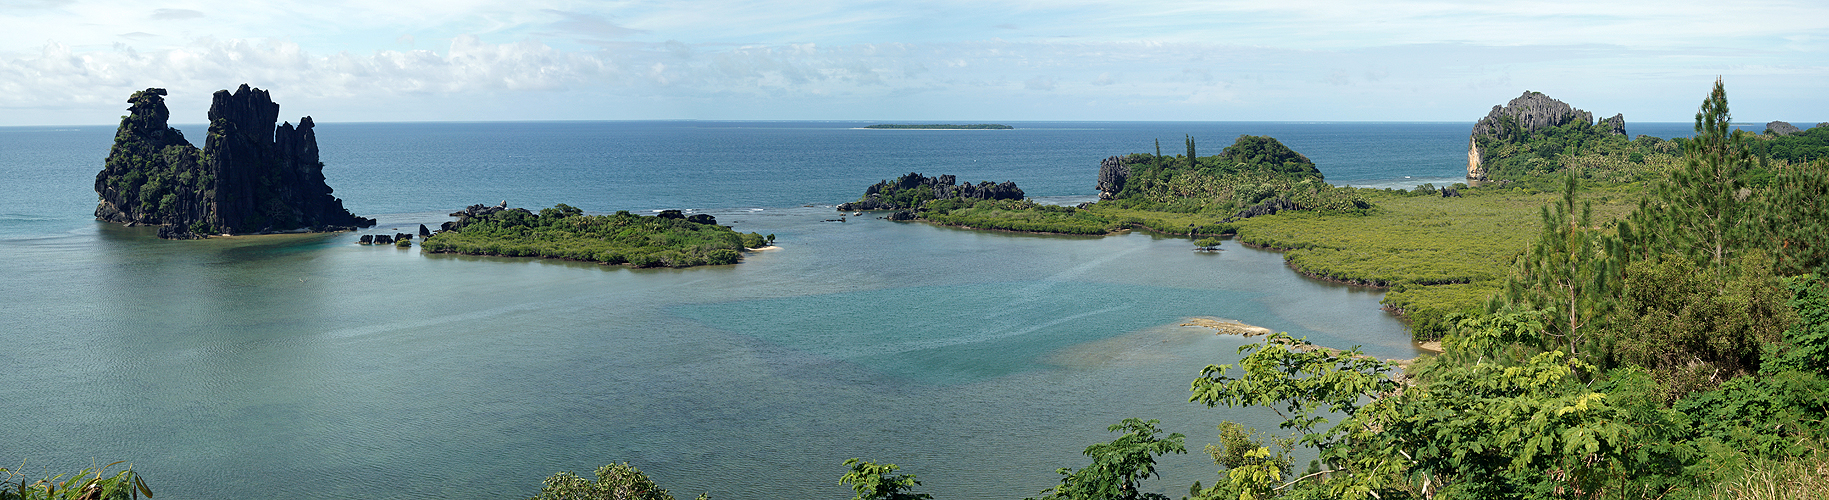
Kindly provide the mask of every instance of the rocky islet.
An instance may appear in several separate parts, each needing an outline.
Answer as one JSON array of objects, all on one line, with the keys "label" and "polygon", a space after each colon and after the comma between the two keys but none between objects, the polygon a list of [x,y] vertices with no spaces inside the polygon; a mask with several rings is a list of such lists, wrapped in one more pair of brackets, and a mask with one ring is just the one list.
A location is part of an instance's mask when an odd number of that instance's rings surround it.
[{"label": "rocky islet", "polygon": [[309,231],[338,231],[374,226],[375,220],[350,214],[325,181],[312,119],[306,115],[294,126],[290,122],[278,125],[279,108],[266,91],[243,84],[233,93],[223,89],[214,93],[208,116],[210,124],[203,148],[199,149],[168,123],[170,113],[163,100],[167,90],[153,87],[131,95],[129,114],[123,117],[103,170],[97,174],[94,186],[99,198],[95,214],[98,220],[136,225],[160,225],[159,237],[170,239],[200,238],[212,234],[244,234]]}]

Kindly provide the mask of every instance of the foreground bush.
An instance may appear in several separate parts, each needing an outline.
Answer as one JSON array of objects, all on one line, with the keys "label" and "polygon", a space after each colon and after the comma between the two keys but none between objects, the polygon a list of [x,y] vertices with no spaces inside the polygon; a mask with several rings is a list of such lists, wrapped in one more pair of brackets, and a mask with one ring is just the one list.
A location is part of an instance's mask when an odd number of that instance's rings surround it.
[{"label": "foreground bush", "polygon": [[[667,490],[659,487],[647,476],[636,468],[626,463],[612,463],[595,470],[595,482],[568,472],[561,472],[548,477],[544,482],[540,492],[531,500],[674,500]],[[697,499],[704,500],[709,496],[702,494]]]},{"label": "foreground bush", "polygon": [[5,468],[0,468],[0,473],[7,475],[4,483],[0,485],[0,500],[123,500],[154,496],[140,475],[133,471],[131,465],[111,476],[103,477],[106,471],[124,462],[115,462],[99,468],[85,468],[71,475],[59,475],[28,482],[23,475]]}]

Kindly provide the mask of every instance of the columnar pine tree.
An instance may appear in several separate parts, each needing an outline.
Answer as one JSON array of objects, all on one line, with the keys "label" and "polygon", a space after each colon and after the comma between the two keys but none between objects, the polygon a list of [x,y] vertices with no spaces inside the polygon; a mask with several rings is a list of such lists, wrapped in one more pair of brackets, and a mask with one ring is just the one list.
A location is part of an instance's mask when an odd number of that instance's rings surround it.
[{"label": "columnar pine tree", "polygon": [[1196,156],[1195,140],[1190,135],[1186,137],[1186,141],[1188,165],[1190,169],[1194,168],[1198,165],[1195,160]]},{"label": "columnar pine tree", "polygon": [[1545,336],[1538,347],[1549,350],[1566,348],[1571,355],[1580,356],[1597,354],[1585,347],[1595,339],[1602,326],[1598,322],[1607,315],[1616,299],[1619,259],[1615,255],[1616,242],[1593,224],[1591,205],[1583,202],[1577,214],[1576,194],[1578,183],[1572,174],[1565,177],[1561,201],[1541,208],[1542,230],[1538,238],[1518,260],[1516,274],[1508,281],[1500,299],[1500,304],[1519,308],[1549,311],[1555,320],[1547,322]]},{"label": "columnar pine tree", "polygon": [[1685,142],[1685,161],[1653,188],[1653,192],[1623,227],[1629,252],[1636,257],[1654,259],[1670,255],[1690,258],[1698,267],[1710,271],[1718,281],[1724,280],[1737,253],[1759,238],[1759,218],[1747,179],[1755,168],[1745,131],[1731,130],[1731,118],[1722,81],[1718,78],[1710,95],[1703,103],[1695,117],[1696,136]]}]

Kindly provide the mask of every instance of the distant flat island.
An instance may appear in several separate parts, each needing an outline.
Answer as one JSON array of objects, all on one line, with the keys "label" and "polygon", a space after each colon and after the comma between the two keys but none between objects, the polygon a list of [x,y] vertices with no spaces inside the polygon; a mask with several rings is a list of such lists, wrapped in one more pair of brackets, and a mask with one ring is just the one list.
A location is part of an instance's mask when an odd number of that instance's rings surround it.
[{"label": "distant flat island", "polygon": [[869,129],[910,129],[933,130],[1006,130],[1015,128],[1007,125],[997,124],[969,124],[965,125],[951,124],[877,124],[863,127]]}]

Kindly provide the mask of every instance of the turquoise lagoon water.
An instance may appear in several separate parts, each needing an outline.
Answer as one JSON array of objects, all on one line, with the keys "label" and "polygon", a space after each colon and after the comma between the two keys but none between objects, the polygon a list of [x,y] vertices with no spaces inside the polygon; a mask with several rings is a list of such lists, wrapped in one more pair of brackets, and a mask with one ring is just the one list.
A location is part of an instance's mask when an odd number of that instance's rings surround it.
[{"label": "turquoise lagoon water", "polygon": [[[1232,362],[1243,339],[1175,325],[1191,315],[1231,318],[1390,358],[1416,354],[1400,324],[1377,308],[1381,292],[1305,280],[1286,270],[1279,255],[1229,245],[1217,254],[1195,253],[1185,239],[1136,234],[1080,238],[979,232],[859,218],[822,223],[870,183],[913,171],[978,180],[1014,180],[1032,195],[1065,202],[1090,197],[1100,157],[1152,149],[1156,137],[1178,151],[1187,132],[1212,152],[1240,134],[1273,134],[1316,160],[1332,182],[1375,185],[1458,176],[1466,124],[1116,123],[1018,123],[1015,131],[866,131],[856,122],[583,122],[543,123],[319,124],[328,180],[354,212],[382,220],[376,232],[410,231],[467,204],[500,202],[533,208],[566,202],[591,211],[697,209],[741,230],[777,235],[781,249],[750,254],[740,265],[676,270],[638,270],[559,261],[429,255],[388,247],[359,247],[349,233],[160,241],[149,230],[94,222],[92,182],[111,141],[112,127],[0,128],[0,285],[7,302],[0,331],[0,465],[35,474],[121,460],[132,461],[162,498],[521,498],[532,494],[547,474],[629,460],[681,497],[709,491],[715,498],[848,498],[838,480],[845,458],[863,457],[900,464],[939,498],[1021,498],[1055,483],[1055,468],[1082,466],[1081,448],[1110,438],[1103,428],[1126,417],[1159,418],[1165,430],[1187,434],[1194,453],[1163,458],[1163,477],[1149,488],[1174,495],[1217,476],[1199,451],[1222,419],[1272,428],[1268,410],[1208,408],[1186,402],[1188,384],[1206,364]],[[179,126],[196,138],[203,126]]]}]

